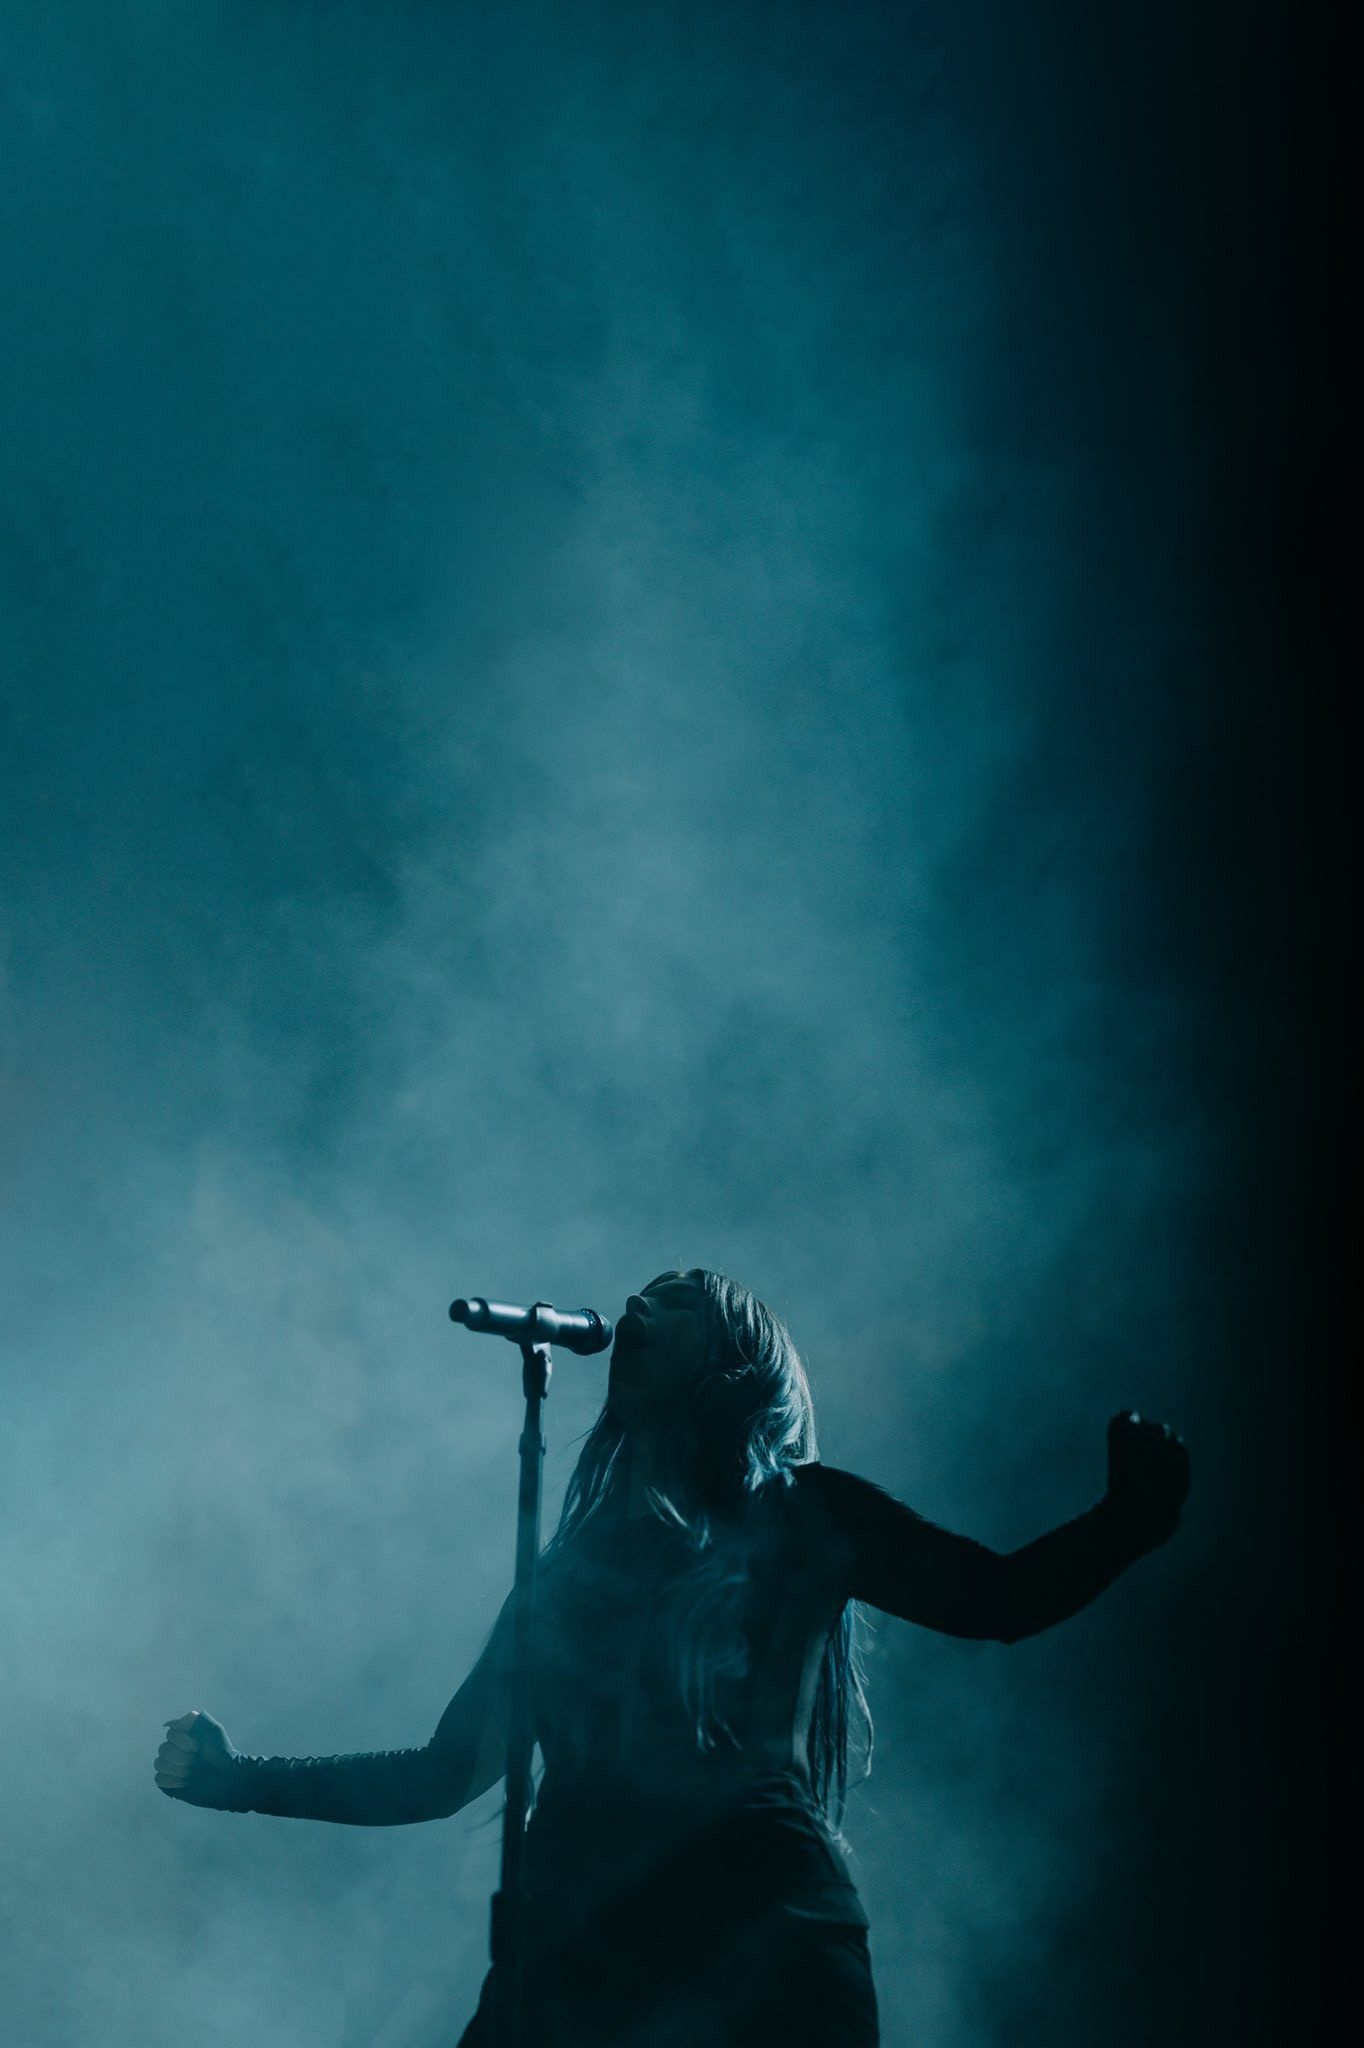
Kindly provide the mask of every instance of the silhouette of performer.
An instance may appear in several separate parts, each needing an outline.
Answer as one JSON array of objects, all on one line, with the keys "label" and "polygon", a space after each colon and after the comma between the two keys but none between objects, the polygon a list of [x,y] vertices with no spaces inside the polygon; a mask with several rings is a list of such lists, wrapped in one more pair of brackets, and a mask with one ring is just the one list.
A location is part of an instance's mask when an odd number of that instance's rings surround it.
[{"label": "silhouette of performer", "polygon": [[[933,1525],[867,1480],[817,1462],[813,1405],[803,1365],[784,1323],[747,1290],[717,1273],[667,1271],[629,1299],[613,1345],[607,1401],[572,1474],[559,1527],[543,1553],[536,1614],[535,1720],[544,1767],[526,1844],[533,1941],[526,1965],[526,2040],[536,2048],[729,2048],[768,2041],[786,2048],[867,2048],[879,2038],[864,1912],[839,1846],[854,1728],[871,1748],[855,1635],[856,1602],[952,1635],[1012,1642],[1069,1618],[1175,1529],[1188,1487],[1188,1452],[1170,1429],[1125,1412],[1108,1424],[1108,1491],[1087,1513],[1007,1555]],[[510,1625],[508,1606],[425,1747],[323,1758],[240,1755],[212,1715],[193,1711],[167,1723],[154,1777],[165,1794],[202,1806],[376,1827],[451,1816],[497,1782],[504,1769],[500,1715]],[[491,2040],[491,1972],[461,2048]]]}]

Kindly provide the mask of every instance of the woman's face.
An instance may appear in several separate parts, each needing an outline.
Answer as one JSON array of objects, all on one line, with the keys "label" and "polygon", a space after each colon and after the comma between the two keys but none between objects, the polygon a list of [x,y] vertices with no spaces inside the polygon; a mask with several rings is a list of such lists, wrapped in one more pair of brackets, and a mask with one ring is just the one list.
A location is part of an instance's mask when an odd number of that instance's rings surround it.
[{"label": "woman's face", "polygon": [[698,1269],[689,1273],[669,1272],[650,1282],[640,1294],[629,1296],[625,1313],[616,1324],[607,1397],[613,1413],[627,1429],[656,1423],[684,1404],[695,1385],[704,1355],[703,1293]]}]

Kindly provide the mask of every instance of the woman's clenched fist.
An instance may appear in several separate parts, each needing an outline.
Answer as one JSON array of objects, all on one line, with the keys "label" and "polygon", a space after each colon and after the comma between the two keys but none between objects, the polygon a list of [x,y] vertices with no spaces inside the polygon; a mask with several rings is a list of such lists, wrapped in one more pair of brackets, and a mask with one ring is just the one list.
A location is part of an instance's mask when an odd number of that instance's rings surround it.
[{"label": "woman's clenched fist", "polygon": [[1125,1411],[1114,1416],[1108,1426],[1108,1498],[1134,1525],[1147,1527],[1155,1534],[1168,1534],[1177,1526],[1190,1483],[1189,1456],[1185,1442],[1166,1425],[1146,1420],[1136,1413]]},{"label": "woman's clenched fist", "polygon": [[157,1753],[154,1766],[155,1782],[165,1794],[204,1807],[219,1807],[231,1804],[230,1781],[238,1755],[221,1724],[212,1715],[195,1709],[163,1724],[168,1731]]}]

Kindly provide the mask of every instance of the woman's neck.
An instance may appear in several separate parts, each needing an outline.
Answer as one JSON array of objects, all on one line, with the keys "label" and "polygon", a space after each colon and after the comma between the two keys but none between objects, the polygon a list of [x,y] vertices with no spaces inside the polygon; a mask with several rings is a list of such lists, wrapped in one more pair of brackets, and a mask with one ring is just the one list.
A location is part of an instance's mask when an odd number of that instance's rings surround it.
[{"label": "woman's neck", "polygon": [[626,1508],[627,1519],[652,1513],[648,1497],[650,1488],[666,1492],[675,1484],[677,1474],[678,1432],[675,1424],[664,1429],[643,1427],[631,1431],[628,1440],[628,1492]]}]

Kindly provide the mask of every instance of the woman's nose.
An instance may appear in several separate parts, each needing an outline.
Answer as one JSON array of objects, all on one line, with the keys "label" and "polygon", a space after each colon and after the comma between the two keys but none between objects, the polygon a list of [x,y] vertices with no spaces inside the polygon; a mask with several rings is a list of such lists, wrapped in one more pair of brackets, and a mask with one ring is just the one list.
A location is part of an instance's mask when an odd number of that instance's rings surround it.
[{"label": "woman's nose", "polygon": [[626,1313],[631,1313],[641,1316],[647,1316],[648,1305],[644,1298],[638,1295],[631,1295],[626,1301]]}]

